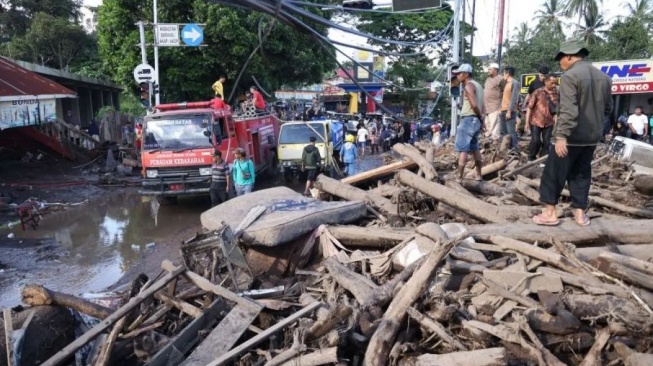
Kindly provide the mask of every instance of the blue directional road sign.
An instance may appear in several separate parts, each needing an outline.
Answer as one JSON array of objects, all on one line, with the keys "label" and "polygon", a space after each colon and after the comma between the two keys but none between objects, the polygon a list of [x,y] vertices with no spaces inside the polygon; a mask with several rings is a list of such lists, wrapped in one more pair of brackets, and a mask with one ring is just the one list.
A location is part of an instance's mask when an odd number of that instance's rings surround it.
[{"label": "blue directional road sign", "polygon": [[199,46],[203,41],[203,32],[202,28],[198,25],[193,23],[191,23],[184,26],[182,30],[182,39],[185,44],[189,46]]}]

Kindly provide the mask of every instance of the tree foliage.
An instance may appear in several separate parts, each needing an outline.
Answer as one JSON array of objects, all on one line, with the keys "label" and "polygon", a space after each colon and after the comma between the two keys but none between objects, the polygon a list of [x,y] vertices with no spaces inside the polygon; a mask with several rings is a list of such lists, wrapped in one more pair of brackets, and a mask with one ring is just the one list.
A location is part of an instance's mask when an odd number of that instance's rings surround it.
[{"label": "tree foliage", "polygon": [[642,59],[651,57],[651,49],[653,43],[646,27],[639,18],[629,17],[628,18],[617,20],[606,33],[606,40],[593,50],[592,54],[590,55],[593,60],[600,61],[617,60],[626,58],[633,59]]},{"label": "tree foliage", "polygon": [[[402,101],[407,109],[411,110],[415,106],[418,99],[425,96],[427,89],[423,88],[423,81],[433,81],[436,75],[434,65],[439,62],[444,64],[449,57],[452,46],[450,32],[443,32],[451,20],[453,13],[449,6],[443,8],[418,14],[402,13],[389,14],[377,13],[363,13],[359,18],[358,30],[380,38],[406,42],[402,45],[380,42],[369,38],[368,43],[377,46],[383,51],[397,53],[422,53],[422,55],[413,57],[401,57],[389,56],[387,76],[403,88],[399,89]],[[430,40],[429,44],[412,45]]]},{"label": "tree foliage", "polygon": [[30,27],[24,36],[14,37],[7,46],[7,56],[59,69],[66,70],[77,60],[81,61],[93,56],[89,54],[93,46],[93,40],[80,25],[71,23],[66,18],[59,18],[43,13],[36,13],[33,18]]},{"label": "tree foliage", "polygon": [[[324,74],[333,70],[335,65],[331,57],[308,36],[278,22],[274,24],[271,32],[259,51],[253,56],[246,69],[239,85],[233,85],[233,80],[241,70],[249,55],[259,43],[259,34],[264,34],[272,24],[272,18],[264,14],[213,4],[203,0],[188,1],[174,0],[159,3],[159,23],[204,23],[204,42],[208,47],[159,47],[159,69],[162,100],[169,101],[196,100],[206,99],[212,96],[211,85],[222,74],[226,75],[225,94],[229,94],[233,88],[244,90],[253,84],[254,77],[265,91],[272,92],[283,84],[296,84],[320,82]],[[103,69],[122,85],[136,87],[131,75],[134,67],[141,62],[140,49],[136,46],[139,42],[139,34],[135,23],[140,20],[152,21],[151,1],[127,0],[105,0],[99,10],[98,38],[100,55],[103,63]],[[149,27],[147,36],[150,44],[153,39],[152,31]],[[148,59],[152,65],[152,49],[148,48]],[[326,34],[326,29],[315,26],[322,34]]]}]

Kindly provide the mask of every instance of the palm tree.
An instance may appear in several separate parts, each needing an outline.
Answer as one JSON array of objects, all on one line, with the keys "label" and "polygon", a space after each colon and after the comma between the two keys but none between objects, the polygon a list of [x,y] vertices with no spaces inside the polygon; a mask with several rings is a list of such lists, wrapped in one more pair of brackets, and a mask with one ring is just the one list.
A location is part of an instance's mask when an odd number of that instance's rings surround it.
[{"label": "palm tree", "polygon": [[563,34],[561,18],[564,14],[565,0],[547,0],[542,6],[542,8],[536,12],[536,19],[539,19],[540,26],[544,26],[549,28],[554,34]]},{"label": "palm tree", "polygon": [[575,35],[582,37],[588,45],[593,45],[601,41],[600,32],[601,34],[601,29],[605,28],[608,24],[604,17],[599,12],[598,8],[590,8],[583,17],[583,23],[578,23],[578,30]]},{"label": "palm tree", "polygon": [[514,42],[518,45],[522,45],[527,43],[530,39],[532,34],[531,30],[526,22],[521,22],[519,26],[515,28],[515,34],[513,37]]},{"label": "palm tree", "polygon": [[569,0],[565,8],[565,15],[569,17],[573,17],[574,15],[578,15],[578,23],[580,24],[584,16],[588,13],[592,11],[598,12],[598,5],[603,3],[603,0],[598,0],[599,4],[596,0]]},{"label": "palm tree", "polygon": [[653,0],[634,0],[632,4],[630,1],[622,3],[622,6],[628,10],[629,16],[639,20],[648,28],[650,29],[653,22]]}]

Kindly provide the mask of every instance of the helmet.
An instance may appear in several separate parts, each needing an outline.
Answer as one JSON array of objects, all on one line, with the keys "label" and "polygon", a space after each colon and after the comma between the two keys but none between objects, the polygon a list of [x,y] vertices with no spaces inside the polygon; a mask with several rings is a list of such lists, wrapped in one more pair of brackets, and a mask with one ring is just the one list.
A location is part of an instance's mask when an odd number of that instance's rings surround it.
[{"label": "helmet", "polygon": [[354,142],[355,139],[353,135],[349,134],[348,134],[345,139],[347,143],[348,142]]}]

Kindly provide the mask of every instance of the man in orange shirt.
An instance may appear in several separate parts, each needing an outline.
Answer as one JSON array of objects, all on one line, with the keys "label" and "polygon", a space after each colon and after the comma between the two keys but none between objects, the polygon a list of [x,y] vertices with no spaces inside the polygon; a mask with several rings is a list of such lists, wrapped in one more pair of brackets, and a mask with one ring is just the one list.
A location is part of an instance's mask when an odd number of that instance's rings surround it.
[{"label": "man in orange shirt", "polygon": [[250,92],[252,93],[253,97],[254,105],[258,113],[259,112],[264,112],[266,108],[266,103],[262,95],[257,89],[254,85],[250,87]]}]

